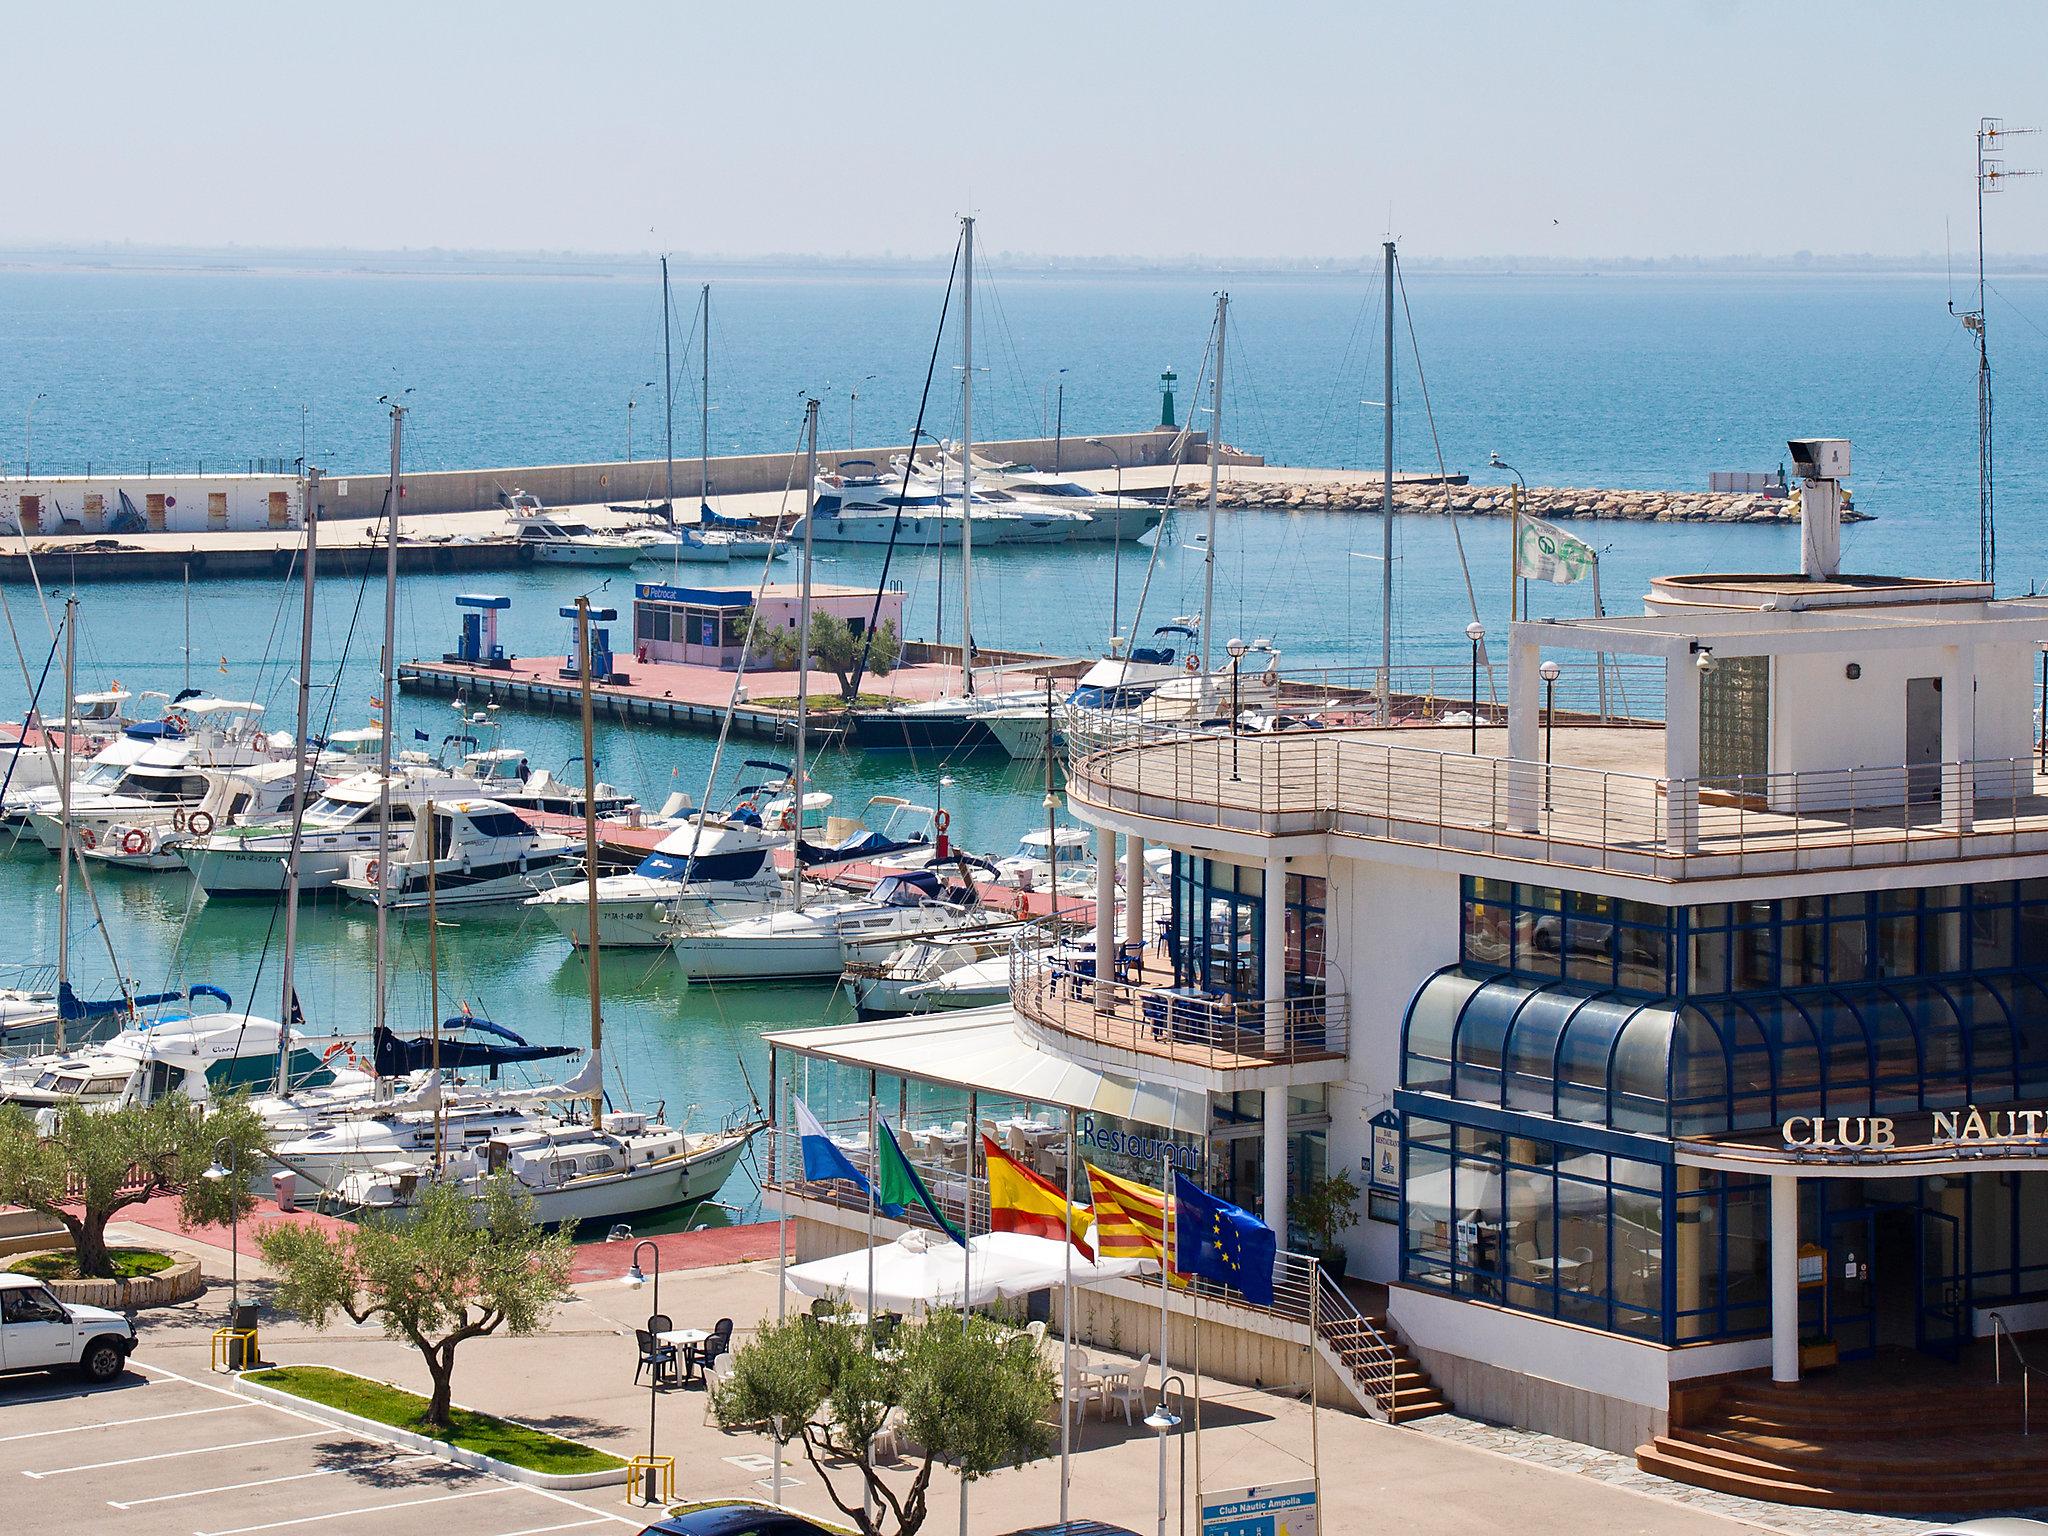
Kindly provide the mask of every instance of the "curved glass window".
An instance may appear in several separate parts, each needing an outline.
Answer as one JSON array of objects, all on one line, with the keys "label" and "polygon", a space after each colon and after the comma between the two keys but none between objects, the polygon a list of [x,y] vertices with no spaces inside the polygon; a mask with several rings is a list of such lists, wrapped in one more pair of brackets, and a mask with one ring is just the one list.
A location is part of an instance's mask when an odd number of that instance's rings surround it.
[{"label": "curved glass window", "polygon": [[1918,1107],[1920,1074],[1920,1051],[1915,1029],[1892,986],[1884,986],[1847,1004],[1860,1014],[1872,1047],[1874,1067],[1873,1081],[1875,1108],[1880,1113],[1910,1112]]},{"label": "curved glass window", "polygon": [[1570,1021],[1559,1046],[1556,1065],[1558,1117],[1604,1124],[1608,1115],[1608,1081],[1615,1040],[1635,1010],[1627,1004],[1611,1003],[1605,1006],[1581,1008]]},{"label": "curved glass window", "polygon": [[1673,1015],[1663,1008],[1646,1008],[1635,1013],[1621,1033],[1613,1053],[1609,1079],[1611,1092],[1608,1122],[1618,1129],[1667,1133],[1670,1124],[1669,1079],[1673,1049]]},{"label": "curved glass window", "polygon": [[1507,978],[1494,978],[1473,992],[1459,1014],[1453,1042],[1453,1096],[1465,1101],[1498,1104],[1501,1098],[1501,1063],[1507,1034],[1517,1011],[1529,997],[1532,989]]},{"label": "curved glass window", "polygon": [[1505,1104],[1507,1108],[1548,1115],[1553,1112],[1556,1076],[1555,1061],[1558,1042],[1573,1013],[1589,1001],[1583,992],[1560,988],[1542,990],[1530,995],[1514,1017],[1504,1056]]},{"label": "curved glass window", "polygon": [[1451,1085],[1451,1052],[1458,1016],[1471,994],[1482,984],[1483,978],[1452,971],[1438,974],[1423,985],[1411,1002],[1404,1031],[1405,1041],[1404,1085],[1426,1091],[1449,1092]]},{"label": "curved glass window", "polygon": [[1872,1054],[1869,1036],[1855,1010],[1835,991],[1822,991],[1802,999],[1815,1030],[1823,1071],[1823,1110],[1834,1116],[1865,1116],[1872,1113]]},{"label": "curved glass window", "polygon": [[2007,1102],[2014,1096],[2016,1040],[2011,1011],[2011,977],[1994,979],[1972,979],[1956,984],[1950,989],[1965,1041],[1968,1077],[1965,1101],[1992,1103]]},{"label": "curved glass window", "polygon": [[[1677,1012],[1669,1042],[1671,1132],[1676,1135],[1710,1134],[1729,1126],[1731,1100],[1729,1052],[1721,1029],[1703,1009],[1688,1005]],[[1623,1049],[1630,1043],[1625,1037]]]},{"label": "curved glass window", "polygon": [[1948,988],[1932,982],[1896,983],[1888,989],[1907,1018],[1917,1043],[1918,1060],[1909,1108],[1939,1109],[1957,1107],[1968,1102],[1969,1063],[1966,1037],[1957,1006]]}]

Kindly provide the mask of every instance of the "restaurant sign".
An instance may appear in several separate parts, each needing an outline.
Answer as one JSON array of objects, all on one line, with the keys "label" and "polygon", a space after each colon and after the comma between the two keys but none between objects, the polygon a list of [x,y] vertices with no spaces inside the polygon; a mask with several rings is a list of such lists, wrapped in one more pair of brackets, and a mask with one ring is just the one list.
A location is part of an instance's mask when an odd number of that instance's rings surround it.
[{"label": "restaurant sign", "polygon": [[[2048,1135],[2048,1110],[1983,1110],[1973,1106],[1961,1110],[1933,1112],[1930,1146],[2033,1145]],[[1886,1151],[1898,1146],[1896,1121],[1890,1116],[1790,1116],[1782,1122],[1781,1131],[1786,1148],[1837,1151]]]}]

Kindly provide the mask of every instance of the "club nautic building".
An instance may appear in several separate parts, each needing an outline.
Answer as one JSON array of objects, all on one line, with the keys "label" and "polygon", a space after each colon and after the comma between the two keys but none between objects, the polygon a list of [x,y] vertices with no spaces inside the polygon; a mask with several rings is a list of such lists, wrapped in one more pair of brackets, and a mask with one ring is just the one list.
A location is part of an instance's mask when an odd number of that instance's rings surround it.
[{"label": "club nautic building", "polygon": [[[1114,983],[1021,963],[1011,1008],[958,1016],[903,1048],[882,1024],[777,1036],[780,1048],[950,1081],[948,1031],[1005,1058],[996,1087],[1085,1112],[1139,1141],[1184,1143],[1205,1184],[1263,1212],[1289,1249],[1316,1248],[1289,1208],[1328,1169],[1349,1168],[1366,1193],[1342,1242],[1351,1275],[1389,1288],[1375,1333],[1460,1410],[1629,1452],[1670,1475],[1808,1502],[1836,1501],[1739,1443],[1714,1413],[1867,1413],[1850,1398],[1862,1361],[1925,1374],[1893,1403],[1955,1390],[1973,1422],[2021,1438],[2015,1357],[1993,1389],[1988,1341],[2048,1325],[2048,795],[2034,708],[2048,677],[2048,600],[1996,600],[1986,583],[1838,573],[1835,499],[1847,444],[1795,444],[1807,480],[1802,573],[1665,577],[1654,582],[1639,616],[1515,623],[1494,697],[1479,722],[1142,738],[1079,758],[1069,780],[1073,813],[1097,829],[1101,869],[1138,871],[1146,847],[1173,850],[1171,910],[1121,934],[1100,917],[1096,952],[1120,956]],[[1876,1468],[1845,1502],[1913,1508],[1907,1473]],[[1998,1490],[2005,1505],[2048,1501],[2016,1472]],[[1572,701],[1607,694],[1610,708],[1546,707],[1562,679]]]}]

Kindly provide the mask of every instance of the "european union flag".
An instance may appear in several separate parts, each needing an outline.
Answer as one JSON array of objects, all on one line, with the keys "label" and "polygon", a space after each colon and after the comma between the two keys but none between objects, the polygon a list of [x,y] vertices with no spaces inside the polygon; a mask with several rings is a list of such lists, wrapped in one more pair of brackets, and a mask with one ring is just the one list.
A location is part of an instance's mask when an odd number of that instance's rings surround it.
[{"label": "european union flag", "polygon": [[1255,1305],[1270,1306],[1274,1300],[1273,1279],[1278,1243],[1274,1231],[1247,1211],[1213,1196],[1176,1170],[1173,1218],[1177,1270],[1233,1287]]}]

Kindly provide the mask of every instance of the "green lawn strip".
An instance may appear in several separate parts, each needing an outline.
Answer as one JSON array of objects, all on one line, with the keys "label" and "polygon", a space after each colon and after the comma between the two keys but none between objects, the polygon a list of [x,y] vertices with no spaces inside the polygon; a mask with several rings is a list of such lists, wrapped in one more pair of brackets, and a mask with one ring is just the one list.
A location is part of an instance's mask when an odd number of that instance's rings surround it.
[{"label": "green lawn strip", "polygon": [[437,1430],[422,1422],[428,1401],[417,1394],[330,1368],[316,1366],[275,1367],[250,1373],[245,1379],[352,1414],[538,1472],[568,1474],[622,1469],[626,1461],[609,1453],[532,1428],[480,1413],[454,1408],[448,1430]]},{"label": "green lawn strip", "polygon": [[[114,1278],[126,1280],[159,1273],[171,1267],[176,1261],[172,1255],[141,1249],[116,1248],[109,1251]],[[44,1280],[83,1278],[78,1274],[75,1255],[67,1251],[34,1254],[18,1260],[10,1267],[12,1272],[28,1274]]]},{"label": "green lawn strip", "polygon": [[[862,692],[850,707],[872,709],[889,707],[903,701],[891,696]],[[795,712],[798,700],[793,696],[747,700],[754,708]],[[812,698],[810,708],[815,715],[837,713],[848,707],[840,697]]]}]

